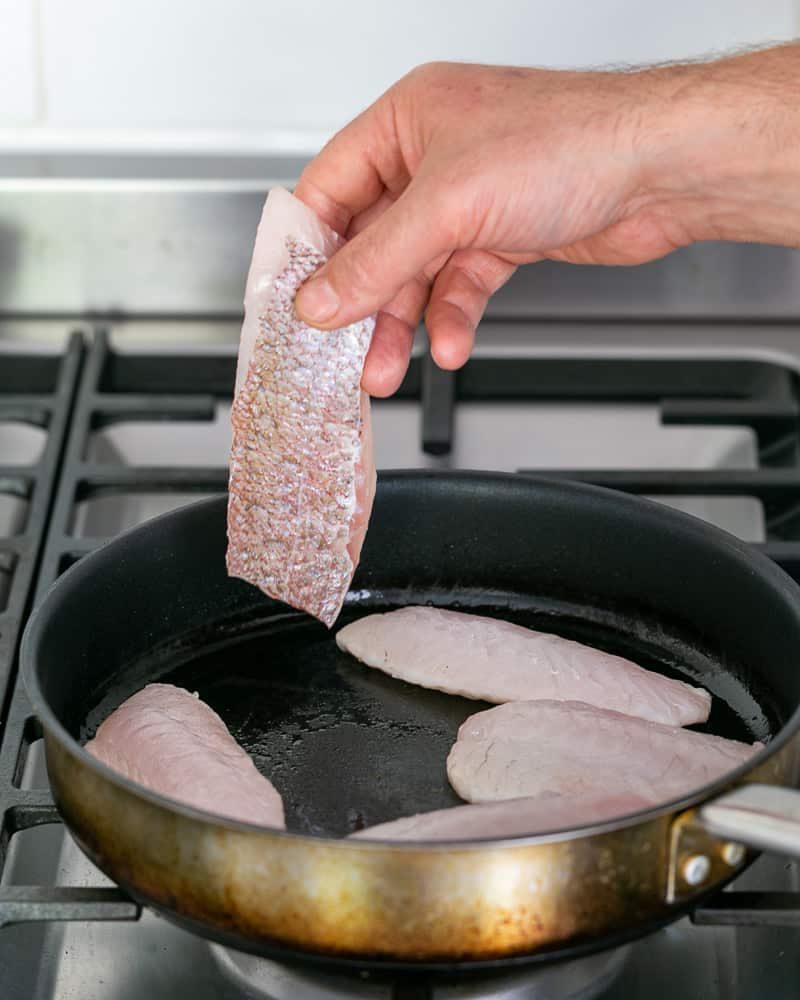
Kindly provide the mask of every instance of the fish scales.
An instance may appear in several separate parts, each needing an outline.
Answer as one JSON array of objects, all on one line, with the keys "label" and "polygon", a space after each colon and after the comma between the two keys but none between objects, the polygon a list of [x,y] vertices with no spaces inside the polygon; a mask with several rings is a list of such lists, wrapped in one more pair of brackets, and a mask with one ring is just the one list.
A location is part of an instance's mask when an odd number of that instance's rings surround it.
[{"label": "fish scales", "polygon": [[[314,615],[329,627],[336,620],[351,580],[363,536],[353,545],[354,522],[359,510],[357,492],[374,493],[374,472],[367,446],[369,403],[359,384],[374,325],[372,317],[335,331],[321,331],[303,323],[294,312],[294,298],[301,284],[325,262],[325,256],[305,242],[288,237],[285,242],[287,264],[276,277],[258,326],[258,334],[231,415],[233,433],[229,493],[227,570],[229,574],[253,583],[268,595]],[[371,494],[365,505],[368,518]],[[361,484],[359,476],[373,481]]]}]

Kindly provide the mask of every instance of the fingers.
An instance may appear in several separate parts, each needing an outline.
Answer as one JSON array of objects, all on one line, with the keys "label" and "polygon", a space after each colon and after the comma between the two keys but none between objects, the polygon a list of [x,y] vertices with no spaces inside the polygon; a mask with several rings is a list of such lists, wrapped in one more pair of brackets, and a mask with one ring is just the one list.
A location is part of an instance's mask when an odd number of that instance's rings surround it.
[{"label": "fingers", "polygon": [[468,360],[473,347],[475,332],[490,296],[510,278],[515,269],[515,265],[499,256],[485,251],[468,250],[455,252],[442,269],[434,283],[426,315],[426,326],[428,331],[433,359],[440,367],[450,370],[459,368]]},{"label": "fingers", "polygon": [[436,256],[455,248],[456,221],[447,211],[447,204],[453,201],[435,183],[416,177],[400,197],[371,224],[339,250],[323,268],[301,288],[296,299],[296,309],[301,318],[317,327],[331,329],[351,323],[383,308],[407,282],[423,271]]},{"label": "fingers", "polygon": [[[371,396],[384,397],[393,394],[399,387],[406,373],[412,349],[414,336],[429,296],[431,280],[423,275],[418,275],[406,284],[377,316],[375,329],[363,371],[362,386]],[[347,237],[352,238],[370,225],[394,203],[397,197],[385,190],[376,201],[353,216],[347,229]]]},{"label": "fingers", "polygon": [[[512,275],[517,265],[494,254],[480,251],[458,251],[448,259],[435,260],[428,273],[433,274],[441,267],[434,282],[426,317],[433,358],[443,369],[455,369],[467,362],[473,346],[475,331],[491,295]],[[407,369],[416,328],[429,293],[429,278],[423,274],[409,282],[378,317],[362,380],[362,387],[372,396],[388,396],[395,392],[401,383]]]},{"label": "fingers", "polygon": [[345,234],[347,239],[351,239],[370,225],[392,205],[397,198],[385,189],[377,200],[370,205],[353,216]]},{"label": "fingers", "polygon": [[334,136],[304,170],[293,192],[339,234],[344,234],[353,218],[378,200],[385,189],[399,191],[408,183],[408,175],[394,128],[394,117],[391,111],[391,98],[385,95]]},{"label": "fingers", "polygon": [[[377,316],[375,329],[362,376],[362,387],[372,396],[384,397],[393,394],[400,386],[408,366],[415,332],[429,295],[430,284],[420,278],[409,282]],[[377,219],[396,199],[388,192],[384,191],[377,201],[354,216],[348,228],[347,237],[352,238]]]},{"label": "fingers", "polygon": [[383,397],[392,395],[400,386],[407,370],[412,350],[415,327],[388,313],[381,312],[378,315],[372,340],[362,375],[362,387],[370,396]]},{"label": "fingers", "polygon": [[362,387],[372,396],[388,396],[395,392],[401,383],[408,366],[415,332],[420,322],[430,292],[430,284],[423,276],[417,276],[402,289],[377,317],[376,325],[362,378]]}]

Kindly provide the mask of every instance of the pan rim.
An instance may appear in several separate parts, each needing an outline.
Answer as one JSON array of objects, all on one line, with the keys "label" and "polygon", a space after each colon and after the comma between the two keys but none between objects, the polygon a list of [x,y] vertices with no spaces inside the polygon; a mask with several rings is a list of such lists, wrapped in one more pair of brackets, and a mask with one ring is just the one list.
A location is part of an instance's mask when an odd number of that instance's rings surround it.
[{"label": "pan rim", "polygon": [[[635,813],[594,824],[547,832],[500,838],[473,838],[466,840],[403,841],[329,836],[272,828],[211,813],[163,796],[125,777],[94,757],[66,730],[49,705],[40,687],[37,664],[37,648],[52,606],[69,592],[74,580],[93,572],[94,567],[129,536],[186,516],[185,512],[228,503],[226,493],[182,505],[123,531],[85,556],[58,577],[29,617],[20,645],[20,673],[30,704],[47,737],[55,738],[65,751],[117,788],[158,808],[194,822],[240,834],[284,841],[320,843],[346,851],[392,851],[411,855],[460,851],[510,850],[610,834],[684,812],[724,793],[783,749],[800,731],[800,702],[770,742],[740,766],[715,781],[688,794]],[[458,470],[435,471],[417,469],[380,471],[378,483],[431,478],[479,484],[502,481],[526,484],[588,496],[601,496],[634,511],[648,510],[686,534],[694,534],[698,539],[728,548],[779,587],[793,594],[800,607],[800,586],[765,554],[721,528],[648,499],[607,488],[553,477],[484,471]]]}]

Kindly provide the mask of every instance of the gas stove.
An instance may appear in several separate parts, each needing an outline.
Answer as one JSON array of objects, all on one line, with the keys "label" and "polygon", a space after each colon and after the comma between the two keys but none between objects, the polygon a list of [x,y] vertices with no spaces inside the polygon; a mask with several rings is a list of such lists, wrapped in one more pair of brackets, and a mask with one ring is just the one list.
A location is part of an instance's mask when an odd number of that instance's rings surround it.
[{"label": "gas stove", "polygon": [[[157,294],[165,275],[125,286],[116,271],[99,298],[96,274],[82,274],[84,296],[78,304],[73,286],[44,290],[38,316],[34,315],[31,270],[42,255],[59,255],[61,237],[52,232],[49,245],[21,243],[17,277],[7,297],[16,314],[0,322],[0,903],[0,996],[5,1000],[165,1000],[187,995],[202,999],[457,998],[652,1000],[787,1000],[800,994],[800,869],[793,861],[763,856],[728,891],[683,920],[627,947],[559,966],[519,968],[464,978],[386,980],[330,973],[317,967],[289,968],[211,945],[140,909],[96,870],[62,829],[49,794],[39,731],[16,675],[19,639],[28,613],[59,574],[106,539],[153,515],[226,489],[230,399],[239,322],[224,275],[215,299],[207,286],[192,313],[181,290]],[[698,276],[682,256],[645,275],[651,291],[650,316],[643,315],[642,299],[563,297],[563,271],[539,300],[518,281],[480,327],[474,360],[459,374],[442,373],[430,362],[422,335],[400,392],[373,407],[379,468],[479,468],[570,477],[646,495],[706,519],[761,547],[800,580],[800,335],[792,321],[793,302],[773,293],[774,253],[767,250],[757,273],[709,282],[714,314],[699,308]],[[225,219],[242,281],[249,238],[248,192],[228,212],[203,200],[206,219]],[[110,276],[115,252],[124,259],[141,237],[123,199],[108,223],[114,232],[127,217],[131,236],[98,266]],[[158,251],[175,281],[187,264]],[[673,290],[686,273],[692,276],[683,300]],[[793,255],[778,266],[785,278],[798,264]],[[33,214],[27,232],[45,224]],[[170,200],[172,223],[183,217]]]}]

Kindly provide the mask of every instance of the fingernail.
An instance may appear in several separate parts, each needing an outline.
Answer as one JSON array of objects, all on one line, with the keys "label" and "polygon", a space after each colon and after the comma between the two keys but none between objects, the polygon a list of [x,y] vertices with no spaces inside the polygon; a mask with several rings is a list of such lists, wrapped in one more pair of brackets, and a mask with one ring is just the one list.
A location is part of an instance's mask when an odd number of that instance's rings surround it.
[{"label": "fingernail", "polygon": [[339,307],[339,299],[334,289],[326,279],[320,278],[315,280],[311,280],[298,291],[296,303],[298,311],[304,318],[311,322],[327,322],[335,315]]}]

